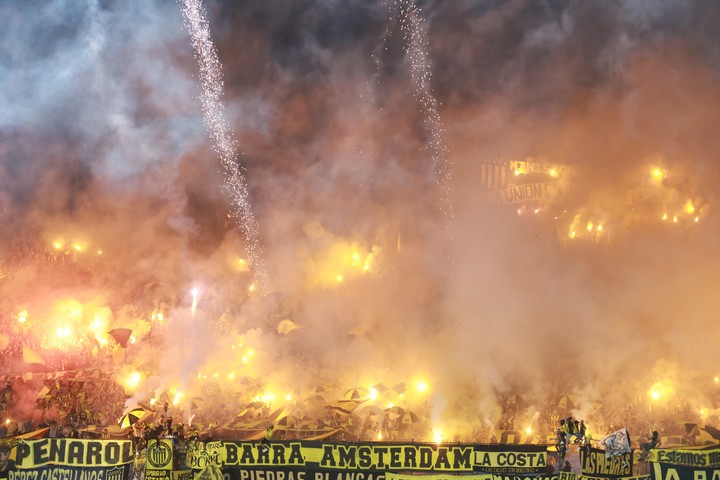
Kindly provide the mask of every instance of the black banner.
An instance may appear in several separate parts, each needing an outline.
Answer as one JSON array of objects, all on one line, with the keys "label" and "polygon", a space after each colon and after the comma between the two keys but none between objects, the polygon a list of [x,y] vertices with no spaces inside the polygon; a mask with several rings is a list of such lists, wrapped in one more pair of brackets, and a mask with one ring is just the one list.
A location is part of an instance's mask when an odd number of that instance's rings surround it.
[{"label": "black banner", "polygon": [[720,467],[720,449],[716,448],[710,449],[695,450],[683,449],[652,449],[648,452],[646,460],[649,462],[656,462],[683,465],[694,467]]},{"label": "black banner", "polygon": [[473,472],[479,473],[536,475],[546,473],[548,465],[548,455],[546,445],[513,445],[493,444],[491,445],[475,445],[475,459],[473,465]]},{"label": "black banner", "polygon": [[8,476],[8,480],[125,480],[130,478],[131,467],[130,463],[113,467],[75,467],[56,465],[46,466],[28,469],[19,469],[7,472]]},{"label": "black banner", "polygon": [[580,458],[583,477],[596,477],[609,478],[632,477],[632,453],[626,453],[620,456],[611,457],[607,457],[605,451],[593,448],[589,449],[583,448],[580,453]]},{"label": "black banner", "polygon": [[651,477],[652,480],[720,480],[720,467],[712,468],[704,468],[670,464],[666,463],[657,462],[652,464]]},{"label": "black banner", "polygon": [[37,440],[20,440],[16,447],[16,464],[18,468],[31,468],[49,465],[81,466],[116,466],[133,462],[134,456],[131,441],[127,440],[114,441],[110,440],[94,440],[55,438],[46,438]]}]

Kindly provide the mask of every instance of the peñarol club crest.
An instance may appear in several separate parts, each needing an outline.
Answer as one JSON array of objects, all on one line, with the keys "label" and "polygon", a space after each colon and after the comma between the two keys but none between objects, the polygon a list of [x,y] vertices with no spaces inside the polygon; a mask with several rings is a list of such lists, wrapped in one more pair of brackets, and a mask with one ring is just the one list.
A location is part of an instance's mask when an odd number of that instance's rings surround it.
[{"label": "pe\u00f1arol club crest", "polygon": [[147,455],[146,460],[148,465],[154,469],[168,470],[172,470],[173,450],[171,444],[171,440],[165,439],[151,441],[147,449]]}]

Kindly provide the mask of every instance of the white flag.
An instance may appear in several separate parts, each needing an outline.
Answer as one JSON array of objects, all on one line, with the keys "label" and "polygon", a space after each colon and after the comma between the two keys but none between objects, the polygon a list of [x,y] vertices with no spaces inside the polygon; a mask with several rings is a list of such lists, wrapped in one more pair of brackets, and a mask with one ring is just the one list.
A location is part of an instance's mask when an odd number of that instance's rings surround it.
[{"label": "white flag", "polygon": [[601,443],[604,448],[606,453],[606,457],[610,458],[611,457],[620,456],[626,453],[631,453],[630,441],[629,434],[626,428],[623,428],[608,435],[601,440]]}]

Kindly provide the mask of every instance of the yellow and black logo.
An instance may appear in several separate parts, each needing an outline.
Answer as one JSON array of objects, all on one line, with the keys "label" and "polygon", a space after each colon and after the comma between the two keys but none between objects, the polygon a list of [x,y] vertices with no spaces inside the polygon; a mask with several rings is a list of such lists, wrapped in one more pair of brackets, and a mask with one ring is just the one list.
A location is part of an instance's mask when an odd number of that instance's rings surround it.
[{"label": "yellow and black logo", "polygon": [[172,460],[172,448],[166,443],[162,441],[155,441],[150,444],[147,450],[147,462],[153,467],[159,469],[165,468],[169,466]]},{"label": "yellow and black logo", "polygon": [[106,475],[106,480],[122,480],[125,476],[124,468],[122,467],[116,467],[118,468],[114,468],[107,470]]}]

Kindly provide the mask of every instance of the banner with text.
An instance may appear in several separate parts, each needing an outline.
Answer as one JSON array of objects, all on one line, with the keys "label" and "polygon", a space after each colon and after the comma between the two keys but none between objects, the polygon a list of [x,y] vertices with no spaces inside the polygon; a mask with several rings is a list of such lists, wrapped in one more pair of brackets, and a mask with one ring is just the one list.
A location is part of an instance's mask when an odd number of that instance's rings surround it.
[{"label": "banner with text", "polygon": [[127,480],[130,476],[134,458],[131,440],[116,441],[112,440],[89,440],[58,438],[45,438],[34,440],[21,439],[17,442],[15,454],[15,470],[8,472],[7,479],[12,480]]},{"label": "banner with text", "polygon": [[720,467],[712,468],[693,467],[681,465],[677,465],[666,463],[656,462],[652,464],[651,475],[651,480],[720,480]]},{"label": "banner with text", "polygon": [[313,470],[305,470],[297,471],[293,470],[263,469],[252,469],[225,468],[221,469],[223,477],[227,480],[577,480],[579,476],[575,474],[562,472],[554,475],[511,475],[485,474],[431,474],[427,475],[412,473],[337,471],[332,472]]},{"label": "banner with text", "polygon": [[173,464],[173,439],[150,439],[146,450],[145,477],[146,480],[170,480],[172,476]]},{"label": "banner with text", "polygon": [[696,450],[682,449],[650,449],[645,460],[651,462],[656,462],[695,467],[720,467],[720,448],[713,448],[711,449]]},{"label": "banner with text", "polygon": [[547,451],[545,445],[454,445],[432,444],[330,444],[318,442],[272,442],[266,451],[258,442],[217,441],[219,442],[198,443],[188,448],[186,465],[194,470],[201,470],[210,465],[215,465],[225,470],[229,467],[268,469],[289,469],[324,472],[343,471],[377,472],[398,471],[404,472],[475,473],[498,473],[531,474],[544,473],[547,467]]},{"label": "banner with text", "polygon": [[18,468],[7,472],[7,476],[8,480],[126,480],[130,478],[131,464],[125,464],[109,467],[81,467],[77,466],[73,467],[61,465],[49,465],[25,469]]},{"label": "banner with text", "polygon": [[36,440],[19,440],[16,447],[16,464],[18,468],[32,468],[50,465],[101,467],[111,467],[131,463],[135,459],[131,440],[94,440],[59,438],[45,438]]},{"label": "banner with text", "polygon": [[[650,480],[650,475],[640,475],[638,476],[637,476],[620,477],[619,480]],[[577,477],[581,480],[607,480],[607,477],[595,477],[583,475]]]},{"label": "banner with text", "polygon": [[609,478],[632,477],[632,452],[617,456],[607,458],[606,451],[598,449],[592,448],[590,449],[581,449],[580,454],[581,467],[583,478],[588,477],[600,477],[605,479]]},{"label": "banner with text", "polygon": [[450,475],[446,474],[424,475],[393,473],[387,473],[384,480],[493,480],[493,474],[483,474],[477,475],[473,474],[469,475]]}]

